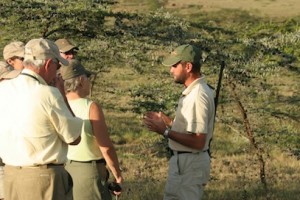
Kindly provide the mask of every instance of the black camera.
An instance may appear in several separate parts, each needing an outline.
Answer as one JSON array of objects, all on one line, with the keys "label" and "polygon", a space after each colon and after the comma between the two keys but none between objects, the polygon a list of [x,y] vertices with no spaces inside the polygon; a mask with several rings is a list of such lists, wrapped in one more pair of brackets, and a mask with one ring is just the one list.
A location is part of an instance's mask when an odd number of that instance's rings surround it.
[{"label": "black camera", "polygon": [[120,192],[122,190],[121,186],[117,183],[115,182],[110,183],[108,185],[108,189],[112,192]]}]

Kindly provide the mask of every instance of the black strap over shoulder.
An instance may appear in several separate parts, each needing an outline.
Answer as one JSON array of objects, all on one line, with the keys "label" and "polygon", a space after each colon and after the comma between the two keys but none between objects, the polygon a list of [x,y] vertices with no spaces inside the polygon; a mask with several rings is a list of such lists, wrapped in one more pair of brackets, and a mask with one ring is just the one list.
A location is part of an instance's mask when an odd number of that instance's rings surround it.
[{"label": "black strap over shoulder", "polygon": [[32,78],[39,82],[40,82],[36,77],[30,74],[24,73],[20,73],[20,75],[24,75]]}]

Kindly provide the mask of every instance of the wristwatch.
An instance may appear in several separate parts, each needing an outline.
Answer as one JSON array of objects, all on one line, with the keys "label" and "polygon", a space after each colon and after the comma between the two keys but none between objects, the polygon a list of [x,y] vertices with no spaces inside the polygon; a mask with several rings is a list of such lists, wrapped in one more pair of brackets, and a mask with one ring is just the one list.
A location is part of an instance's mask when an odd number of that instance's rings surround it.
[{"label": "wristwatch", "polygon": [[163,135],[165,138],[169,138],[169,136],[170,128],[166,128],[166,129],[163,134]]}]

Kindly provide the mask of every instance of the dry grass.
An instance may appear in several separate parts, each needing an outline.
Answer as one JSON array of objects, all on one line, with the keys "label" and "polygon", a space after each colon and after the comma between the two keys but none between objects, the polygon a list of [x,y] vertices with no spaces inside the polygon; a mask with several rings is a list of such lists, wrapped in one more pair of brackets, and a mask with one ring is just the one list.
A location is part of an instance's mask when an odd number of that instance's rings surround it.
[{"label": "dry grass", "polygon": [[[244,11],[248,11],[250,14],[255,15],[262,17],[276,18],[280,19],[285,18],[291,18],[297,16],[299,16],[300,4],[298,0],[183,0],[168,0],[165,6],[165,8],[172,10],[174,9],[179,10],[181,14],[191,14],[203,11],[206,12],[210,12],[219,11],[223,9],[231,9]],[[144,12],[145,10],[149,10],[150,1],[144,0],[137,1],[135,0],[120,0],[119,3],[120,3],[115,9],[115,11],[127,11]]]},{"label": "dry grass", "polygon": [[[162,199],[163,192],[167,173],[168,161],[161,142],[162,137],[156,135],[145,130],[141,123],[141,118],[132,112],[130,112],[130,97],[128,93],[129,88],[146,81],[128,69],[117,69],[113,68],[110,72],[101,74],[97,83],[99,88],[101,88],[95,96],[102,103],[113,140],[115,143],[125,178],[123,200],[157,200]],[[212,178],[206,188],[204,199],[209,200],[265,200],[267,194],[270,200],[296,200],[300,195],[299,187],[300,185],[300,163],[297,158],[272,147],[268,147],[265,157],[266,161],[266,180],[270,191],[266,194],[260,182],[259,171],[259,165],[247,139],[242,133],[231,130],[224,131],[224,128],[217,125],[212,145],[213,153],[211,174]],[[115,132],[122,133],[116,136]],[[108,92],[106,88],[110,88]]]},{"label": "dry grass", "polygon": [[[124,184],[124,193],[121,198],[124,200],[157,199],[162,199],[163,192],[166,178],[168,163],[168,159],[165,151],[162,146],[162,137],[156,135],[145,130],[141,123],[141,118],[130,111],[130,98],[127,91],[136,84],[144,82],[146,80],[127,68],[112,68],[110,72],[101,74],[97,81],[98,93],[94,95],[97,96],[99,101],[103,104],[105,113],[112,137],[116,146],[126,182]],[[237,200],[241,199],[254,200],[265,200],[268,195],[269,200],[296,200],[300,194],[299,188],[300,182],[300,163],[297,158],[272,146],[266,149],[265,159],[266,163],[266,178],[269,189],[267,195],[260,182],[259,171],[259,165],[246,137],[245,138],[244,133],[237,132],[231,129],[226,130],[217,123],[214,139],[212,145],[213,153],[211,175],[212,178],[206,188],[204,199],[219,200]],[[115,132],[119,132],[122,131],[121,135],[115,135]],[[105,88],[114,88],[107,92]],[[290,84],[294,83],[294,79]]]},{"label": "dry grass", "polygon": [[166,8],[180,8],[186,10],[194,6],[201,6],[201,10],[209,12],[214,11],[218,11],[222,9],[233,9],[244,10],[249,12],[254,15],[258,15],[264,17],[280,18],[293,17],[299,15],[300,5],[298,0],[184,0],[186,1],[178,0],[169,0]]},{"label": "dry grass", "polygon": [[[145,200],[162,199],[167,171],[168,161],[161,142],[161,137],[147,131],[142,127],[140,117],[130,112],[130,99],[128,90],[136,84],[145,82],[145,77],[139,76],[127,68],[114,68],[108,73],[103,73],[97,83],[101,89],[94,95],[103,105],[110,130],[117,149],[126,182],[124,184],[124,193],[120,199],[127,200]],[[297,158],[274,147],[268,147],[264,156],[266,163],[266,179],[268,186],[267,194],[260,183],[259,170],[259,165],[246,137],[241,133],[230,130],[225,131],[217,125],[213,143],[213,153],[211,174],[212,178],[206,188],[204,199],[217,200],[266,200],[295,200],[300,198],[300,163]],[[254,15],[275,18],[287,18],[299,15],[300,5],[297,0],[184,0],[169,0],[165,7],[171,10],[177,10],[184,15],[204,11],[217,11],[223,9],[235,9],[248,11]],[[114,11],[125,11],[143,12],[149,8],[148,0],[120,0]],[[279,85],[281,91],[285,91],[282,95],[293,95],[287,89],[296,83],[297,79],[289,79],[288,85]],[[114,129],[122,130],[123,134],[120,136],[114,135]],[[114,88],[107,92],[105,88]],[[278,77],[273,77],[275,84]]]},{"label": "dry grass", "polygon": [[268,194],[265,194],[260,184],[259,171],[259,167],[254,154],[233,155],[223,156],[214,155],[216,156],[212,161],[212,179],[207,186],[206,199],[265,199],[268,195],[269,199],[275,200],[280,199],[298,199],[300,193],[298,189],[300,182],[300,171],[299,169],[300,165],[298,160],[294,157],[289,156],[278,150],[273,150],[271,155],[266,158],[266,178],[269,189]]},{"label": "dry grass", "polygon": [[[215,147],[221,145],[220,141],[224,134],[230,134],[228,138],[231,136],[236,136],[235,133],[224,133],[217,131],[213,145],[213,153],[211,173],[211,180],[206,187],[204,199],[219,200],[237,200],[241,199],[254,200],[260,199],[263,200],[268,196],[270,200],[297,200],[300,194],[299,188],[300,182],[300,163],[296,158],[281,151],[279,149],[273,148],[269,155],[265,154],[266,166],[266,178],[268,186],[267,194],[260,183],[259,170],[259,162],[257,162],[255,154],[251,151],[249,147],[242,152],[235,152],[226,154],[223,150],[214,150]],[[147,132],[137,140],[121,145],[117,145],[119,156],[125,179],[123,199],[130,200],[151,199],[162,199],[163,192],[166,179],[168,160],[162,149],[156,148],[162,138]],[[235,138],[231,140],[226,138],[226,142],[231,142],[232,147],[237,149],[241,142]],[[245,140],[243,143],[247,146]]]}]

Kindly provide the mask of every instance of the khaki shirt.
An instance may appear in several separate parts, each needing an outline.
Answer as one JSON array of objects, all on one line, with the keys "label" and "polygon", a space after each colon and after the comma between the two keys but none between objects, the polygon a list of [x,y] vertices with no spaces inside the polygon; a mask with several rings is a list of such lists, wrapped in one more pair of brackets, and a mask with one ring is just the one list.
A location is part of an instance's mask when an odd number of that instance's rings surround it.
[{"label": "khaki shirt", "polygon": [[[182,96],[180,97],[177,109],[175,118],[173,122],[171,130],[185,134],[189,134],[193,133],[200,134],[198,133],[207,134],[206,138],[206,142],[203,150],[207,150],[209,147],[209,141],[212,137],[214,124],[214,115],[215,111],[213,89],[209,88],[205,80],[204,75],[202,77],[194,81],[182,92]],[[172,139],[169,139],[169,146],[172,150],[181,151],[186,151],[197,152],[200,150],[190,148],[180,144]]]},{"label": "khaki shirt", "polygon": [[0,117],[1,121],[0,128],[0,156],[5,164],[16,166],[32,166],[52,163],[57,164],[65,163],[68,148],[68,144],[76,140],[79,136],[81,132],[82,120],[72,116],[65,103],[63,97],[58,89],[52,86],[48,86],[42,77],[30,70],[24,69],[20,75],[16,78],[2,82],[0,85]]}]

